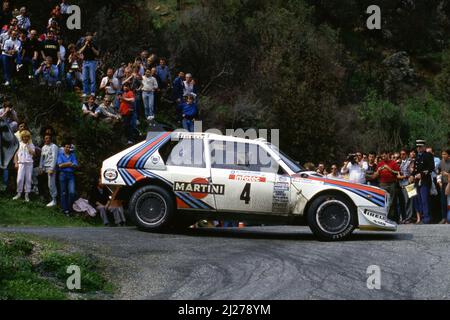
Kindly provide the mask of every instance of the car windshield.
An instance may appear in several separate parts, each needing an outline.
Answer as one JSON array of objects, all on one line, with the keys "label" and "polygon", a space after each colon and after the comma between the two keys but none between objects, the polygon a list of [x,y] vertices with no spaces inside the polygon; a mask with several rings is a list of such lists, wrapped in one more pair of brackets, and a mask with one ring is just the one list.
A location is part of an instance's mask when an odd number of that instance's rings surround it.
[{"label": "car windshield", "polygon": [[275,145],[269,144],[269,147],[277,154],[278,154],[281,159],[294,173],[298,173],[308,171],[304,168],[297,162],[292,159],[287,155],[283,152],[277,147]]}]

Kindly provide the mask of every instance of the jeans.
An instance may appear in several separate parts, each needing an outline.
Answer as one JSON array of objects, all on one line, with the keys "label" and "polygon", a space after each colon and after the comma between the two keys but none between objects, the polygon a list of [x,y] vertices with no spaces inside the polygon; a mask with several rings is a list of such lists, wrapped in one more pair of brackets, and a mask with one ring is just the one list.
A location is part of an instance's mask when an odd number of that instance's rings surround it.
[{"label": "jeans", "polygon": [[448,196],[445,195],[445,190],[447,186],[447,183],[443,183],[440,191],[441,205],[442,219],[447,219],[448,204],[449,206],[450,204],[448,201]]},{"label": "jeans", "polygon": [[421,185],[423,186],[418,187],[418,197],[417,195],[418,200],[417,205],[418,205],[417,210],[422,216],[423,223],[427,224],[431,222],[431,218],[429,210],[430,198],[430,187],[426,185]]},{"label": "jeans", "polygon": [[380,188],[384,189],[385,191],[389,193],[390,197],[390,201],[388,211],[388,217],[389,219],[394,221],[399,222],[399,216],[396,211],[398,196],[398,188],[396,183],[380,183]]},{"label": "jeans", "polygon": [[133,116],[134,112],[130,114],[125,116],[122,116],[123,122],[123,127],[125,135],[126,136],[128,141],[133,141],[133,129],[132,124]]},{"label": "jeans", "polygon": [[194,132],[194,122],[195,121],[184,118],[182,122],[183,128],[189,132]]},{"label": "jeans", "polygon": [[402,187],[404,188],[401,188],[401,192],[399,194],[400,209],[401,215],[402,220],[405,221],[410,220],[413,216],[413,200],[408,197],[408,194],[406,188]]},{"label": "jeans", "polygon": [[8,169],[2,169],[3,173],[2,171],[2,183],[6,189],[8,187],[9,175]]},{"label": "jeans", "polygon": [[12,69],[14,66],[14,57],[5,55],[2,55],[2,61],[4,77],[5,82],[11,82]]},{"label": "jeans", "polygon": [[450,224],[450,195],[448,196],[447,197],[447,205],[448,203],[447,208],[447,222],[449,222]]},{"label": "jeans", "polygon": [[143,91],[142,96],[144,105],[145,117],[147,118],[151,116],[154,116],[154,92],[149,92]]},{"label": "jeans", "polygon": [[61,196],[61,206],[64,212],[70,212],[76,197],[75,186],[75,177],[73,173],[61,172],[60,173],[59,177]]},{"label": "jeans", "polygon": [[28,75],[34,77],[35,75],[36,70],[39,68],[38,60],[33,60],[33,59],[28,57],[24,57],[22,61],[22,63],[27,70]]},{"label": "jeans", "polygon": [[97,61],[93,60],[89,61],[84,61],[83,66],[82,76],[83,82],[83,93],[87,95],[91,94],[95,94],[96,90],[96,75]]},{"label": "jeans", "polygon": [[66,63],[62,62],[61,63],[58,67],[59,74],[58,75],[58,81],[62,81],[64,80],[65,70],[65,64]]}]

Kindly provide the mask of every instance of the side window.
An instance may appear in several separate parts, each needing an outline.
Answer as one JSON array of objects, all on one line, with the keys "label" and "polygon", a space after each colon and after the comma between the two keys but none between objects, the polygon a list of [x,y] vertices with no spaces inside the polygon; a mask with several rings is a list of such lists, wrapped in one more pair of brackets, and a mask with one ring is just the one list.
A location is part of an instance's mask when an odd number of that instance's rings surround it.
[{"label": "side window", "polygon": [[262,148],[258,144],[241,143],[222,141],[211,141],[211,161],[212,168],[234,170],[260,172],[266,172],[277,173],[279,170],[278,163]]},{"label": "side window", "polygon": [[204,150],[203,139],[183,139],[173,148],[167,160],[167,165],[170,166],[193,167],[194,168],[206,168],[206,164],[204,154]]}]

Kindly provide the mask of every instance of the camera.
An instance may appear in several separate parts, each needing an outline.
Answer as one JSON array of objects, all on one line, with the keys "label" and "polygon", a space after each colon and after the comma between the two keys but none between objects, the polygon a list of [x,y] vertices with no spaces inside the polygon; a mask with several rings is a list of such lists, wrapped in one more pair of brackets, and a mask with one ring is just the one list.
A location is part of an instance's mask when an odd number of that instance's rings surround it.
[{"label": "camera", "polygon": [[351,164],[354,165],[358,163],[356,154],[349,154],[347,158],[347,162],[353,163]]}]

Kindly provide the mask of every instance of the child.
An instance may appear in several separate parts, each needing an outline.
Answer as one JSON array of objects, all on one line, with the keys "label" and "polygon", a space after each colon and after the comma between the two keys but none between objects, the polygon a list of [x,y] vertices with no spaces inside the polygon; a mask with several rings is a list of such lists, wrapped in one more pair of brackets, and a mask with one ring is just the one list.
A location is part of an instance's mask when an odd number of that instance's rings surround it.
[{"label": "child", "polygon": [[31,141],[31,134],[28,130],[23,130],[20,135],[21,140],[19,145],[19,149],[16,154],[14,162],[17,170],[18,168],[17,183],[17,195],[12,199],[16,200],[20,199],[25,188],[25,201],[29,203],[29,194],[31,191],[32,178],[33,168],[33,157],[35,153],[35,147]]}]

